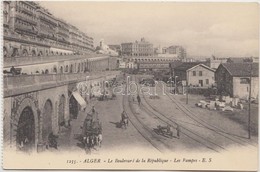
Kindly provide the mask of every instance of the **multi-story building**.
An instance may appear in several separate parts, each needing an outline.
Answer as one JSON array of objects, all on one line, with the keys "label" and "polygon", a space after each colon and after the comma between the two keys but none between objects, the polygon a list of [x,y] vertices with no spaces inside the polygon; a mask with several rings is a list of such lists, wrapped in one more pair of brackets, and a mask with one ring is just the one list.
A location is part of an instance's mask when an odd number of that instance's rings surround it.
[{"label": "multi-story building", "polygon": [[58,19],[57,22],[58,24],[56,33],[58,42],[65,43],[63,44],[68,44],[69,42],[69,26],[66,22],[61,19]]},{"label": "multi-story building", "polygon": [[53,40],[56,41],[57,39],[56,33],[57,21],[55,17],[50,13],[49,14],[48,10],[43,8],[44,7],[40,7],[35,11],[37,12],[38,24],[38,32],[39,36],[41,36],[47,39]]},{"label": "multi-story building", "polygon": [[[62,19],[58,19],[54,16],[46,9],[40,6],[38,3],[30,1],[4,1],[3,5],[4,7],[3,13],[4,33],[4,45],[3,49],[5,58],[11,57],[14,58],[24,56],[43,56],[56,55],[87,54],[94,51],[94,43],[92,38],[75,27],[64,21]],[[72,29],[75,34],[72,34]]]},{"label": "multi-story building", "polygon": [[154,49],[153,48],[153,44],[152,44],[148,42],[143,38],[142,37],[140,42],[137,41],[129,43],[123,43],[121,44],[122,50],[122,55],[127,56],[153,56]]},{"label": "multi-story building", "polygon": [[186,50],[181,46],[171,46],[169,47],[164,50],[165,54],[174,54],[180,59],[185,59],[186,57]]},{"label": "multi-story building", "polygon": [[186,59],[186,52],[185,48],[184,48],[181,46],[177,46],[163,47],[162,49],[160,45],[159,47],[155,49],[155,55],[161,57],[171,57],[179,59]]},{"label": "multi-story building", "polygon": [[3,1],[3,24],[4,28],[9,28],[10,13],[10,2],[8,1]]},{"label": "multi-story building", "polygon": [[37,28],[36,30],[37,25],[37,21],[36,10],[38,7],[38,6],[35,2],[29,1],[31,2],[25,1],[11,1],[10,4],[10,9],[11,7],[10,14],[10,19],[9,23],[10,29],[11,29],[20,34],[26,35],[31,37],[35,37],[37,34]]}]

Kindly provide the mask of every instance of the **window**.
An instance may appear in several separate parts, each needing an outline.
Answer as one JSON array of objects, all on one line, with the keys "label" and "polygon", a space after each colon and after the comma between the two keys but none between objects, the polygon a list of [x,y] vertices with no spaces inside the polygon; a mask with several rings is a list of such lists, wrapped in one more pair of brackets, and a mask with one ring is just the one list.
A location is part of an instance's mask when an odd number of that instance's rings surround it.
[{"label": "window", "polygon": [[206,84],[209,84],[209,79],[206,79]]},{"label": "window", "polygon": [[202,71],[199,71],[199,76],[202,76]]},{"label": "window", "polygon": [[196,76],[196,71],[193,71],[193,76]]},{"label": "window", "polygon": [[240,78],[240,84],[249,84],[250,83],[250,79],[248,78]]}]

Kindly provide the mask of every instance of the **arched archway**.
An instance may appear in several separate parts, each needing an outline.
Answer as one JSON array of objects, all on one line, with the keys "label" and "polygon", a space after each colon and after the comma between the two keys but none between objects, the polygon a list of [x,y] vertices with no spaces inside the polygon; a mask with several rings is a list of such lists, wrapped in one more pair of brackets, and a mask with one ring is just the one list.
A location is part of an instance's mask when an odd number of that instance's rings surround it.
[{"label": "arched archway", "polygon": [[60,73],[63,73],[63,67],[61,65],[60,69]]},{"label": "arched archway", "polygon": [[69,95],[71,95],[69,101],[69,107],[70,119],[76,119],[78,115],[78,104],[76,100],[72,94],[72,92],[69,92]]},{"label": "arched archway", "polygon": [[30,151],[34,148],[35,142],[35,121],[32,109],[28,106],[24,108],[20,116],[17,127],[16,140],[17,147],[21,150],[26,152]]},{"label": "arched archway", "polygon": [[45,74],[49,74],[49,70],[47,68],[45,71]]},{"label": "arched archway", "polygon": [[53,68],[53,73],[57,73],[57,67],[55,65]]},{"label": "arched archway", "polygon": [[39,51],[38,56],[42,56],[43,53],[41,52],[43,51]]},{"label": "arched archway", "polygon": [[7,57],[8,57],[8,52],[6,47],[3,47],[3,50],[4,58]]},{"label": "arched archway", "polygon": [[34,50],[32,50],[32,56],[36,56],[36,51]]},{"label": "arched archway", "polygon": [[81,63],[78,63],[78,72],[77,70],[78,74],[80,71],[80,67]]},{"label": "arched archway", "polygon": [[73,65],[71,63],[70,68],[70,73],[73,73]]},{"label": "arched archway", "polygon": [[58,106],[58,121],[59,129],[60,131],[60,126],[66,125],[65,124],[65,97],[63,94],[60,98]]},{"label": "arched archway", "polygon": [[19,55],[18,48],[13,48],[13,51],[11,56],[14,57],[20,56]]},{"label": "arched archway", "polygon": [[23,51],[23,56],[28,56],[28,52],[25,48]]},{"label": "arched archway", "polygon": [[45,103],[43,108],[42,115],[42,123],[43,121],[42,128],[42,138],[45,143],[48,139],[48,135],[52,132],[52,121],[53,111],[53,107],[52,102],[48,99]]},{"label": "arched archway", "polygon": [[68,65],[66,65],[65,70],[65,72],[68,72]]}]

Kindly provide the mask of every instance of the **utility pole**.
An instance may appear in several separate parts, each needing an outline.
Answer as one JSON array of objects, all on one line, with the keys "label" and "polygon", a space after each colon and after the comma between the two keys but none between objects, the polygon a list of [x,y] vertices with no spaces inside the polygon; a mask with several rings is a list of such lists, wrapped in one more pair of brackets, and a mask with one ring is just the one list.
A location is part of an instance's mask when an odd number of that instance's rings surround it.
[{"label": "utility pole", "polygon": [[251,139],[251,129],[250,131],[251,125],[251,85],[252,87],[251,83],[252,85],[251,79],[252,81],[252,61],[250,61],[250,74],[249,89],[249,101],[248,116],[248,139]]},{"label": "utility pole", "polygon": [[187,72],[186,83],[186,104],[188,104],[188,93],[189,89],[188,84],[188,74]]},{"label": "utility pole", "polygon": [[188,93],[189,89],[188,82],[186,82],[186,104],[188,104]]},{"label": "utility pole", "polygon": [[174,92],[176,96],[177,88],[177,80],[176,79],[178,76],[173,77],[175,78],[175,90],[174,88],[175,91]]}]

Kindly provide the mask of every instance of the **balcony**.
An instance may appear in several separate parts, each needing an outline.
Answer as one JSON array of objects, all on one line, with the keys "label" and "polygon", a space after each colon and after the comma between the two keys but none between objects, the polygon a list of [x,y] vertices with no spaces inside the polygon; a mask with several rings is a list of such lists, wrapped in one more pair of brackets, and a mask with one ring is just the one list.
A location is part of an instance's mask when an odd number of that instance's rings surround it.
[{"label": "balcony", "polygon": [[38,25],[37,24],[36,20],[31,17],[25,15],[21,13],[16,13],[16,17],[20,19],[21,20],[23,20],[30,23],[34,25]]},{"label": "balcony", "polygon": [[32,29],[34,28],[31,26],[24,25],[22,24],[16,23],[15,25],[15,29],[17,30],[21,30],[20,31],[32,34],[37,34],[37,31]]},{"label": "balcony", "polygon": [[43,14],[42,13],[39,17],[40,19],[45,21],[46,22],[51,24],[57,26],[57,21],[56,21],[48,16]]},{"label": "balcony", "polygon": [[58,30],[57,33],[58,34],[63,36],[67,38],[69,38],[69,34],[68,33],[63,31],[64,30]]},{"label": "balcony", "polygon": [[33,15],[33,11],[30,10],[20,5],[19,8],[20,10],[30,15]]}]

